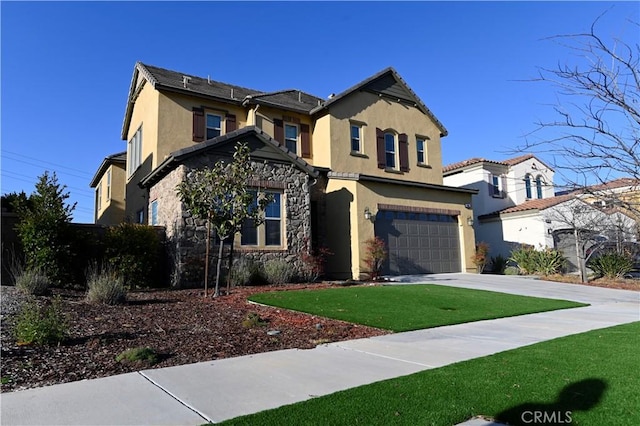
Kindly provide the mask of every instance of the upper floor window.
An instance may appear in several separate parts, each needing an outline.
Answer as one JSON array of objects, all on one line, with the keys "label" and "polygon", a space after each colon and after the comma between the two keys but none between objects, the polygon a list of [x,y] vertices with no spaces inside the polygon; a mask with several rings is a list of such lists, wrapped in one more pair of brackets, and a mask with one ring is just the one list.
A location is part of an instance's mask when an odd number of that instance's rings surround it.
[{"label": "upper floor window", "polygon": [[136,132],[132,138],[128,143],[127,150],[127,176],[130,177],[141,164],[142,154],[142,125]]},{"label": "upper floor window", "polygon": [[362,126],[358,124],[351,124],[351,152],[358,153],[362,153]]},{"label": "upper floor window", "polygon": [[220,136],[222,133],[222,125],[223,121],[222,116],[217,114],[207,113],[206,116],[206,140],[211,139]]},{"label": "upper floor window", "polygon": [[395,169],[396,167],[396,139],[394,134],[390,133],[384,133],[385,153],[385,167]]},{"label": "upper floor window", "polygon": [[525,191],[526,199],[531,199],[532,197],[532,188],[531,175],[527,174],[525,177],[524,182],[525,180]]},{"label": "upper floor window", "polygon": [[505,180],[504,176],[494,174],[490,174],[489,189],[491,196],[497,198],[505,198],[506,196]]},{"label": "upper floor window", "polygon": [[102,184],[101,182],[97,185],[96,190],[96,205],[97,211],[100,211],[102,207]]},{"label": "upper floor window", "polygon": [[[279,192],[268,191],[267,193],[272,197],[272,201],[267,205],[264,214],[264,223],[256,228],[254,220],[247,220],[243,225],[241,231],[241,246],[264,246],[279,247],[283,245],[282,238],[283,233],[282,229],[283,225],[283,195]],[[257,192],[254,192],[254,208],[257,208]]]},{"label": "upper floor window", "polygon": [[151,210],[150,215],[150,219],[151,225],[157,225],[158,223],[158,202],[159,201],[155,200],[151,202],[150,209]]},{"label": "upper floor window", "polygon": [[192,140],[195,142],[200,142],[217,137],[225,133],[233,132],[237,128],[236,117],[235,115],[222,112],[217,112],[214,110],[208,110],[211,112],[205,112],[205,107],[193,107],[193,113]]},{"label": "upper floor window", "polygon": [[539,174],[536,178],[536,187],[537,197],[538,199],[542,199],[543,197],[543,183],[542,178]]},{"label": "upper floor window", "polygon": [[424,138],[418,137],[416,139],[417,163],[422,165],[426,164],[426,143]]},{"label": "upper floor window", "polygon": [[106,200],[109,201],[110,201],[111,195],[111,170],[108,170],[107,172],[106,179],[107,177],[106,186]]},{"label": "upper floor window", "polygon": [[298,126],[293,124],[285,124],[284,128],[285,136],[285,145],[288,150],[296,154],[298,153]]}]

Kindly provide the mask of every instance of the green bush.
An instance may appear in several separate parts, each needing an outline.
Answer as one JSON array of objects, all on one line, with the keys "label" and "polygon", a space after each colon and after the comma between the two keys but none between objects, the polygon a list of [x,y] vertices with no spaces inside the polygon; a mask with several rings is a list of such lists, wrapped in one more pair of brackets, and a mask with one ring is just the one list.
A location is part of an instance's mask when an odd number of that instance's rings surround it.
[{"label": "green bush", "polygon": [[559,251],[550,249],[536,250],[531,246],[524,246],[512,252],[509,261],[516,263],[521,274],[525,275],[534,274],[549,275],[560,272],[566,264],[566,260]]},{"label": "green bush", "polygon": [[153,227],[139,224],[124,223],[108,229],[105,236],[105,254],[106,262],[113,267],[124,280],[124,284],[129,288],[144,288],[158,286],[160,265],[159,264],[160,240],[156,231]]},{"label": "green bush", "polygon": [[515,266],[507,266],[504,271],[504,274],[507,275],[519,275],[519,268]]},{"label": "green bush", "polygon": [[41,271],[47,275],[54,285],[67,286],[73,281],[73,275],[74,255],[70,247],[74,230],[70,227],[70,223],[75,205],[69,206],[66,202],[70,195],[65,192],[65,186],[59,185],[55,172],[51,176],[46,171],[39,179],[35,186],[36,191],[27,198],[25,197],[15,200],[15,206],[19,219],[16,228],[25,257],[26,268]]},{"label": "green bush", "polygon": [[87,300],[92,303],[96,303],[110,305],[120,304],[125,302],[127,292],[122,277],[112,267],[108,267],[101,269],[94,265],[89,270],[87,274]]},{"label": "green bush", "polygon": [[260,264],[249,258],[242,257],[235,262],[234,263],[229,273],[230,282],[232,286],[243,286],[264,284],[263,272]]},{"label": "green bush", "polygon": [[266,262],[264,266],[264,271],[265,277],[268,283],[277,285],[280,284],[290,283],[296,275],[296,272],[293,266],[287,261],[280,259],[273,259]]},{"label": "green bush", "polygon": [[624,277],[624,275],[633,270],[634,262],[632,258],[625,254],[613,251],[604,253],[595,258],[592,258],[588,263],[589,268],[595,273],[597,277],[603,277],[612,279],[616,279]]},{"label": "green bush", "polygon": [[249,312],[245,317],[243,321],[242,322],[243,327],[248,328],[253,328],[259,326],[265,326],[268,322],[263,319],[262,319],[258,313],[254,312]]},{"label": "green bush", "polygon": [[20,345],[36,344],[38,345],[53,344],[57,344],[64,340],[68,333],[68,325],[65,317],[62,311],[62,299],[57,295],[48,306],[41,307],[33,300],[26,302],[22,307],[20,312],[17,317],[14,331],[15,337]]},{"label": "green bush", "polygon": [[499,274],[504,274],[508,264],[508,259],[503,256],[499,254],[491,258],[491,264],[492,272]]},{"label": "green bush", "polygon": [[119,354],[116,358],[116,362],[144,362],[148,363],[152,365],[157,363],[159,361],[159,357],[156,351],[151,348],[147,347],[138,347],[126,350]]},{"label": "green bush", "polygon": [[43,272],[37,269],[32,269],[30,270],[24,270],[16,274],[15,279],[15,284],[18,289],[27,294],[37,296],[42,296],[50,293],[51,281]]}]

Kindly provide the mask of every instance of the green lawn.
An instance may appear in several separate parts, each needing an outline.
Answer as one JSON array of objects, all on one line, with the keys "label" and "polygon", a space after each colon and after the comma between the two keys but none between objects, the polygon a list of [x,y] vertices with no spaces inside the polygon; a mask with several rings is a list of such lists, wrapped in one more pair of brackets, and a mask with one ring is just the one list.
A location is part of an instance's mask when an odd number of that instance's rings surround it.
[{"label": "green lawn", "polygon": [[535,424],[530,421],[536,411],[556,416],[556,424],[589,425],[640,425],[640,385],[638,373],[638,349],[640,345],[640,322],[562,338],[403,377],[360,387],[253,415],[236,418],[224,424],[273,425],[386,425],[391,424],[414,425],[454,425],[477,415],[486,415],[516,424]]},{"label": "green lawn", "polygon": [[383,286],[336,288],[316,290],[282,291],[254,294],[248,300],[260,303],[375,327],[398,332],[490,319],[568,308],[578,307],[587,305],[569,301],[528,297],[485,291],[434,285],[405,285],[401,286]]}]

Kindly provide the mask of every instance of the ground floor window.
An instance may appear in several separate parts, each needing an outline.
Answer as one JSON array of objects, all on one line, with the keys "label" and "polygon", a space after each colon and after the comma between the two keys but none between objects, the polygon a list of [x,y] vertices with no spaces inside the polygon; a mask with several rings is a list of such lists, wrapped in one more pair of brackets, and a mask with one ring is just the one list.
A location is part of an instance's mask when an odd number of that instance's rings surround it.
[{"label": "ground floor window", "polygon": [[[264,213],[264,222],[259,226],[256,225],[254,220],[247,220],[243,225],[241,231],[241,246],[254,246],[279,247],[283,245],[283,193],[274,191],[264,191],[270,196],[272,200],[267,206]],[[257,208],[257,201],[258,193],[254,191],[254,208]]]}]

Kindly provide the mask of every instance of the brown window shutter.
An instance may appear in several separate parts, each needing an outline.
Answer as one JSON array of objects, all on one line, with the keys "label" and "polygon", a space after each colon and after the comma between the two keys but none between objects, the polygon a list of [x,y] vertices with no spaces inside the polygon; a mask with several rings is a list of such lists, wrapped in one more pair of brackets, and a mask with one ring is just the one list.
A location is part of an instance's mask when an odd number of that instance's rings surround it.
[{"label": "brown window shutter", "polygon": [[192,140],[195,142],[201,142],[204,140],[205,126],[205,121],[204,110],[201,108],[193,108],[193,129]]},{"label": "brown window shutter", "polygon": [[226,117],[226,128],[225,132],[228,133],[233,131],[237,129],[236,120],[236,116],[232,114],[227,114]]},{"label": "brown window shutter", "polygon": [[378,168],[384,169],[386,166],[385,153],[385,149],[384,132],[380,129],[376,127],[376,134],[377,154]]},{"label": "brown window shutter", "polygon": [[304,158],[309,158],[311,157],[310,134],[309,129],[309,125],[305,124],[300,124],[301,140],[301,156]]},{"label": "brown window shutter", "polygon": [[409,170],[408,143],[408,135],[403,133],[398,136],[399,153],[400,171],[404,172],[408,172]]},{"label": "brown window shutter", "polygon": [[284,131],[283,120],[278,119],[274,119],[274,138],[278,143],[282,145],[284,142]]}]

